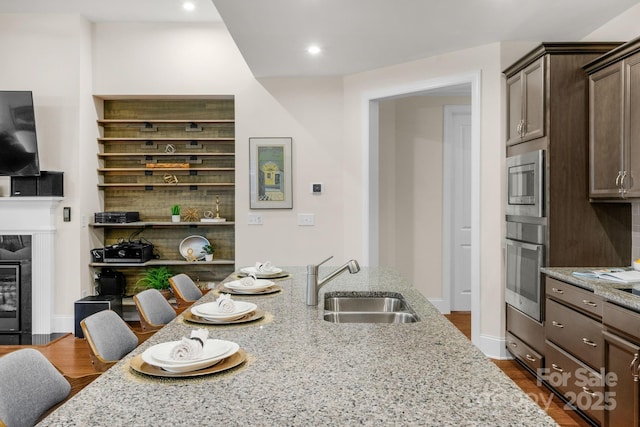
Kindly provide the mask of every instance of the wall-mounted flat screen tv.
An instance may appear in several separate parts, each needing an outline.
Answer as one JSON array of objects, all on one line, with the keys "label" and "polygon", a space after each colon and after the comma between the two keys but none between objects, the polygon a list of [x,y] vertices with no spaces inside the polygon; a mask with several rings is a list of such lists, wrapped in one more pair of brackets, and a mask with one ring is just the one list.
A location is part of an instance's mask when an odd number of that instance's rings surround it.
[{"label": "wall-mounted flat screen tv", "polygon": [[34,107],[31,91],[0,91],[0,176],[34,176],[40,174],[37,144]]}]

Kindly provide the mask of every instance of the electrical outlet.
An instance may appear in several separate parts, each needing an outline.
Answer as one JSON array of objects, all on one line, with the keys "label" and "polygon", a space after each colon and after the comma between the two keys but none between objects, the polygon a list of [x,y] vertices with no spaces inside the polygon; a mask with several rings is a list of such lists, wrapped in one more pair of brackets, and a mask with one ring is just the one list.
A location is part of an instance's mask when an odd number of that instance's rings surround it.
[{"label": "electrical outlet", "polygon": [[261,214],[249,213],[248,216],[248,224],[251,225],[262,225],[263,223],[263,218]]},{"label": "electrical outlet", "polygon": [[304,214],[300,213],[299,215],[298,213],[298,225],[303,226],[311,226],[315,225],[315,214]]}]

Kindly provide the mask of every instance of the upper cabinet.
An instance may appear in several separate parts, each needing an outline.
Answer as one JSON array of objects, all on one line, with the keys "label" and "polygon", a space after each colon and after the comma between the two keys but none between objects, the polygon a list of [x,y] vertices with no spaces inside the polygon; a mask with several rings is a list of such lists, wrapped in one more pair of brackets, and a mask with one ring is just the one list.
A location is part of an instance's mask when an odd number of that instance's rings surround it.
[{"label": "upper cabinet", "polygon": [[507,112],[508,116],[507,120],[508,126],[507,144],[511,145],[545,136],[544,112],[545,108],[545,58],[541,57],[526,67],[507,79],[508,107]]},{"label": "upper cabinet", "polygon": [[628,199],[640,197],[640,39],[636,39],[591,62],[584,67],[589,75],[589,140],[590,164],[589,197],[594,200]]}]

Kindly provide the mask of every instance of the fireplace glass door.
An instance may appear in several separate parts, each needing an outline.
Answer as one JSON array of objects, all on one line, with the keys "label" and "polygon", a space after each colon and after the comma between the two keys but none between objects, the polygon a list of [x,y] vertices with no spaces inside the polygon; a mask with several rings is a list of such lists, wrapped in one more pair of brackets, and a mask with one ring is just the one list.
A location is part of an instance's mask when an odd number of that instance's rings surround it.
[{"label": "fireplace glass door", "polygon": [[18,331],[20,327],[20,262],[14,262],[0,261],[0,331]]}]

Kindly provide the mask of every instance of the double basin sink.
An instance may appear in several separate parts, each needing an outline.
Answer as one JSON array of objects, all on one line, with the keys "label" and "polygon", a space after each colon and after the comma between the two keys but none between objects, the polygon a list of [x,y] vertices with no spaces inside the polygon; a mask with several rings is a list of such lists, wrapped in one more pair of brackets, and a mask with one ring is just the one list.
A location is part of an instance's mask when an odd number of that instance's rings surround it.
[{"label": "double basin sink", "polygon": [[402,295],[394,292],[384,293],[377,292],[375,293],[360,293],[345,295],[341,295],[337,293],[326,293],[324,300],[324,320],[335,323],[414,323],[420,320],[413,310],[407,303]]}]

